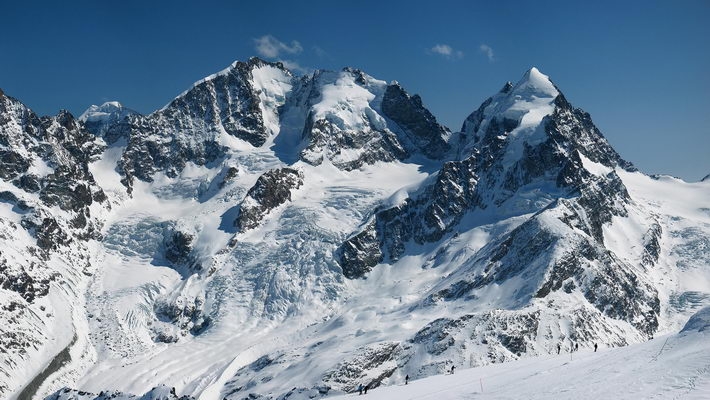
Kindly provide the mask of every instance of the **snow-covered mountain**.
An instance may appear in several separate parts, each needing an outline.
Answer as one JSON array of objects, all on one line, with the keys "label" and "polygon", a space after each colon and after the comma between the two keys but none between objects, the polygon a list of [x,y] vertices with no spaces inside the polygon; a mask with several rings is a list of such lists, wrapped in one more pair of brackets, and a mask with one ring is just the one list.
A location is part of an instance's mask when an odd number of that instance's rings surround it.
[{"label": "snow-covered mountain", "polygon": [[78,119],[83,122],[86,129],[93,134],[97,136],[101,136],[105,138],[107,142],[111,143],[117,139],[111,136],[117,134],[117,128],[122,127],[126,124],[129,117],[133,115],[140,115],[135,111],[125,107],[121,103],[114,101],[106,102],[99,106],[95,105],[90,106]]},{"label": "snow-covered mountain", "polygon": [[4,341],[0,393],[11,398],[81,396],[64,385],[88,393],[169,393],[211,399],[310,397],[353,391],[360,382],[377,386],[409,376],[416,380],[458,366],[476,366],[549,354],[576,344],[584,349],[596,342],[615,348],[679,330],[693,312],[710,301],[710,209],[710,185],[644,175],[617,154],[583,111],[572,106],[548,77],[532,67],[516,84],[509,83],[466,118],[460,132],[451,132],[397,82],[387,83],[352,68],[297,76],[280,64],[254,58],[202,79],[159,111],[143,116],[114,103],[91,108],[76,122],[68,113],[39,118],[15,99],[0,95],[2,266],[0,277]]}]

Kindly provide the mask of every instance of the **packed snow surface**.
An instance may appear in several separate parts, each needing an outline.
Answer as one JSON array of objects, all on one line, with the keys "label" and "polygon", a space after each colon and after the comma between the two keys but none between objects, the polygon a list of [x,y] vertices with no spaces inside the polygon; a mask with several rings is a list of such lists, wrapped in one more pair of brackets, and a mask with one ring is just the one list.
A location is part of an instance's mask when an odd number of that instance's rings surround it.
[{"label": "packed snow surface", "polygon": [[[576,400],[619,399],[710,399],[710,330],[662,337],[643,343],[622,348],[608,349],[602,344],[597,352],[587,348],[573,353],[554,354],[476,368],[454,370],[454,374],[432,376],[404,384],[403,379],[389,386],[369,390],[365,398],[369,400],[411,399],[416,400],[509,399],[572,399]],[[335,400],[361,398],[355,393],[329,398]]]}]

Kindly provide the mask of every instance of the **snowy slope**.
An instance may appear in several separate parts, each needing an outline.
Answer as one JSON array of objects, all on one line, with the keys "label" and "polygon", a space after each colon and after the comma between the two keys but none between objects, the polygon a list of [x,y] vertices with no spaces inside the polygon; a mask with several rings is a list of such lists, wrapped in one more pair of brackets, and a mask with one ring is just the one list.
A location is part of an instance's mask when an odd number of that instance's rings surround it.
[{"label": "snowy slope", "polygon": [[[0,379],[11,399],[35,376],[40,376],[33,391],[39,399],[65,386],[89,392],[147,393],[162,383],[180,395],[213,399],[351,392],[359,382],[383,385],[399,382],[406,373],[415,380],[444,372],[453,363],[459,368],[546,357],[560,344],[566,349],[578,342],[585,353],[595,341],[617,348],[678,330],[691,314],[710,301],[708,184],[645,176],[615,153],[584,112],[571,106],[549,78],[534,68],[485,102],[465,120],[463,132],[453,133],[436,122],[418,96],[409,96],[399,84],[382,82],[358,70],[316,71],[312,76],[296,77],[280,64],[251,59],[199,81],[163,108],[146,116],[132,114],[112,119],[93,109],[98,120],[110,120],[94,143],[96,155],[82,158],[87,185],[106,197],[82,214],[101,235],[77,235],[51,252],[63,262],[47,264],[57,283],[38,300],[16,301],[34,310],[61,303],[68,306],[50,338],[37,338],[39,349],[22,358],[13,354],[9,377]],[[21,225],[20,201],[0,202],[3,224],[13,228],[2,241],[17,254],[40,239]],[[53,165],[27,151],[35,160],[20,174],[43,176],[53,172]],[[32,189],[16,187],[14,174],[1,182],[17,199],[33,199]],[[76,220],[76,209],[64,214],[42,203],[60,222]],[[3,316],[11,327],[27,327],[28,316]],[[79,253],[90,267],[82,274],[70,268]],[[54,359],[65,363],[40,373]],[[17,257],[8,264],[17,269],[24,261]],[[5,128],[13,138],[23,129]],[[93,113],[76,130],[83,133]]]},{"label": "snowy slope", "polygon": [[[625,399],[705,399],[710,397],[710,340],[708,336],[706,316],[703,332],[694,331],[660,337],[644,343],[613,349],[601,347],[597,353],[587,349],[572,353],[553,354],[507,363],[469,369],[461,366],[453,375],[440,375],[411,381],[405,386],[401,377],[391,385],[367,391],[367,399],[471,399],[475,398],[496,399],[597,399],[602,398]],[[334,400],[353,398],[356,394],[330,397]]]}]

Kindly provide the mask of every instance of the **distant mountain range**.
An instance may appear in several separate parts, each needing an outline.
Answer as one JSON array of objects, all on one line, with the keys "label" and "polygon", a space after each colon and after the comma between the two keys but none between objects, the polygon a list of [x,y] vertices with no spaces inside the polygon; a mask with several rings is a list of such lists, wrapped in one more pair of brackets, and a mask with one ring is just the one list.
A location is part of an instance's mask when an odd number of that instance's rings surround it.
[{"label": "distant mountain range", "polygon": [[710,302],[710,182],[687,183],[668,176],[646,176],[611,147],[587,113],[573,106],[549,78],[534,67],[482,103],[455,132],[439,123],[419,96],[353,68],[299,76],[278,63],[251,58],[199,81],[160,110],[144,116],[114,101],[90,108],[77,119],[67,112],[41,118],[17,100],[0,91],[0,392],[6,398],[132,398],[128,393],[148,393],[146,398],[254,399],[301,399],[354,391],[360,384],[377,385],[443,373],[453,366],[478,366],[557,352],[559,348],[627,345],[679,330],[693,313]]}]

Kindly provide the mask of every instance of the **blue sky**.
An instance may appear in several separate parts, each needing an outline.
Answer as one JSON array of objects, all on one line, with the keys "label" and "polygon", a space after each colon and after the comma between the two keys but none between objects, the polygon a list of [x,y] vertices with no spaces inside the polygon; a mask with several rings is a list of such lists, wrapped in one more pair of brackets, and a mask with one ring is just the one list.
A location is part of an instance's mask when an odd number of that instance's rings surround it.
[{"label": "blue sky", "polygon": [[0,3],[0,88],[41,114],[54,114],[62,107],[78,115],[90,105],[114,99],[145,114],[159,108],[201,78],[222,69],[235,60],[245,60],[254,55],[273,60],[283,60],[302,69],[356,67],[377,78],[398,81],[411,93],[419,93],[430,110],[453,131],[459,129],[465,117],[509,80],[516,81],[530,66],[536,66],[556,83],[571,103],[591,113],[593,120],[621,155],[647,173],[668,173],[694,182],[710,172],[710,1],[442,1],[329,1],[185,2],[133,1],[111,2],[43,2],[31,1]]}]

